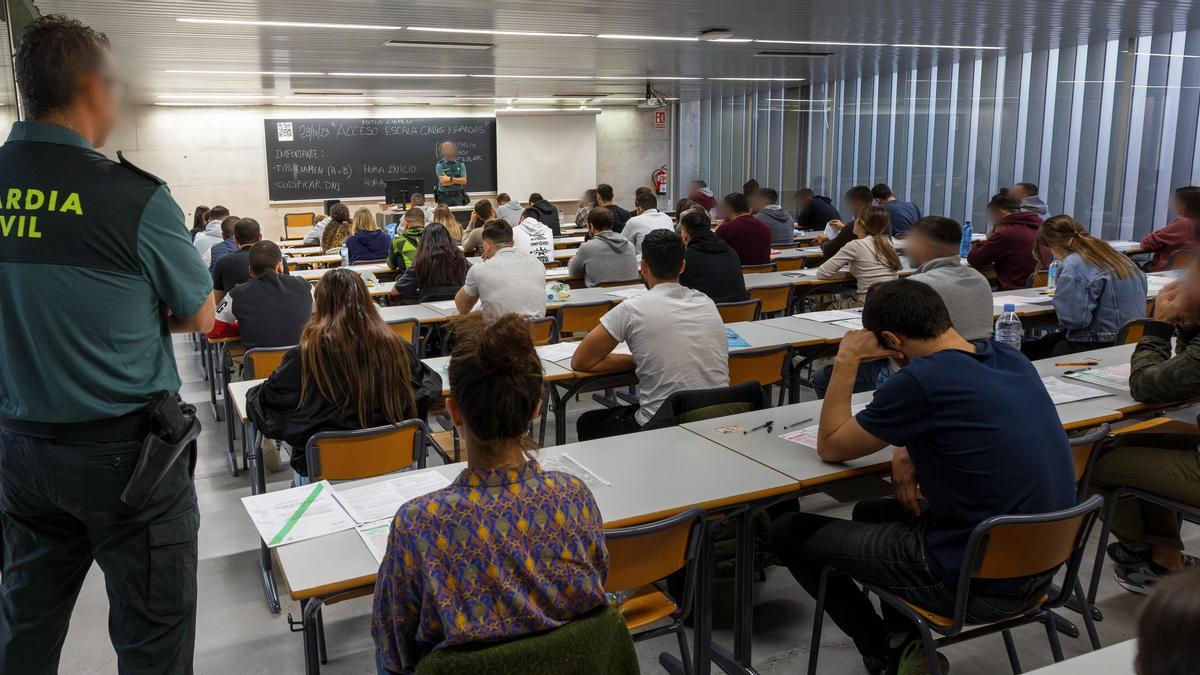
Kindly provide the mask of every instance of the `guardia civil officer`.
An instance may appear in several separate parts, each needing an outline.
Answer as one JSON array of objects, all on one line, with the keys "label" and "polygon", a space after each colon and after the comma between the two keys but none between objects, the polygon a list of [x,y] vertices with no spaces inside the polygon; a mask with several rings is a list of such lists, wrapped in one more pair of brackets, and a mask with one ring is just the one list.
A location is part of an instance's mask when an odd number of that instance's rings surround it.
[{"label": "guardia civil officer", "polygon": [[467,170],[465,164],[457,158],[457,145],[451,141],[446,141],[441,144],[439,151],[441,158],[436,165],[435,172],[438,182],[435,191],[435,199],[437,203],[449,206],[464,206],[469,204],[469,198],[465,190],[467,183]]},{"label": "guardia civil officer", "polygon": [[183,214],[162,181],[122,160],[115,163],[99,152],[116,121],[119,83],[106,37],[70,18],[52,15],[37,19],[25,30],[14,59],[25,121],[16,123],[0,152],[0,526],[3,554],[0,564],[0,673],[35,675],[56,673],[74,603],[93,560],[103,572],[110,605],[109,630],[120,673],[191,673],[195,633],[198,510],[189,466],[198,427],[192,407],[180,405],[171,334],[210,330],[215,318],[210,277],[190,241]]}]

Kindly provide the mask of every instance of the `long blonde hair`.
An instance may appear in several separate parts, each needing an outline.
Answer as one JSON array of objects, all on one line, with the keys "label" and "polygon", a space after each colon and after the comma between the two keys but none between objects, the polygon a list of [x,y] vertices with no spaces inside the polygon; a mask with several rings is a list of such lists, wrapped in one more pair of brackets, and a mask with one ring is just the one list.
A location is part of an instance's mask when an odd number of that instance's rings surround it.
[{"label": "long blonde hair", "polygon": [[889,234],[890,228],[890,215],[886,209],[876,206],[869,206],[861,212],[856,223],[862,230],[864,235],[872,239],[875,250],[875,257],[878,262],[897,272],[902,268],[902,263],[891,242]]},{"label": "long blonde hair", "polygon": [[1084,260],[1093,266],[1106,271],[1120,279],[1128,279],[1134,276],[1134,265],[1130,259],[1118,252],[1105,242],[1091,236],[1078,221],[1067,215],[1057,215],[1044,221],[1039,228],[1035,242],[1034,255],[1039,260],[1044,259],[1043,248],[1052,248],[1080,255]]},{"label": "long blonde hair", "polygon": [[367,207],[360,207],[355,211],[353,219],[354,231],[368,231],[379,230],[380,228],[374,214]]},{"label": "long blonde hair", "polygon": [[433,217],[433,222],[444,226],[454,241],[461,241],[463,237],[463,230],[462,226],[457,220],[452,211],[445,204],[441,204],[434,208]]}]

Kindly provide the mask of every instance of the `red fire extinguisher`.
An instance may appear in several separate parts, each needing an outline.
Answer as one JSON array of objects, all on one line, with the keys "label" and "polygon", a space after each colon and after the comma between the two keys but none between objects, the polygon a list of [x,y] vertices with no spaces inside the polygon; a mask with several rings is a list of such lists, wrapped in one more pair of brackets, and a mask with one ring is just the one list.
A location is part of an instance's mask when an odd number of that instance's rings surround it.
[{"label": "red fire extinguisher", "polygon": [[662,165],[651,174],[651,178],[657,195],[667,195],[667,182],[668,178],[666,165]]}]

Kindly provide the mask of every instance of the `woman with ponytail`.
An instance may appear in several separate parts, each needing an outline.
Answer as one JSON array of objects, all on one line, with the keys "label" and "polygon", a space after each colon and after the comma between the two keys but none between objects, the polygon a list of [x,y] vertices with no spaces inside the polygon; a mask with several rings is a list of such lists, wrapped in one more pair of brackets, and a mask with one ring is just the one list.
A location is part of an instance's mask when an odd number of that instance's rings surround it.
[{"label": "woman with ponytail", "polygon": [[857,297],[843,305],[860,307],[869,289],[876,284],[896,280],[902,264],[890,240],[890,217],[888,211],[877,205],[865,208],[854,223],[855,239],[849,242],[817,269],[818,277],[822,279],[834,278],[842,274],[841,269],[848,265],[850,273],[857,282]]},{"label": "woman with ponytail", "polygon": [[552,629],[603,605],[608,562],[601,516],[589,488],[579,479],[564,472],[544,470],[528,453],[533,446],[527,430],[539,413],[543,383],[542,369],[525,319],[509,313],[486,325],[478,314],[467,316],[454,323],[455,341],[448,370],[452,397],[446,401],[447,410],[466,447],[467,465],[450,486],[403,504],[395,516],[375,590],[372,629],[382,673],[411,672],[423,656],[433,650],[462,644],[501,640]]},{"label": "woman with ponytail", "polygon": [[1143,272],[1128,258],[1103,241],[1092,237],[1077,220],[1067,215],[1058,215],[1043,222],[1038,231],[1033,254],[1038,259],[1049,254],[1063,262],[1057,278],[1053,303],[1063,330],[1027,344],[1023,351],[1033,359],[1069,354],[1112,345],[1120,329],[1130,320],[1146,317],[1147,281]]}]

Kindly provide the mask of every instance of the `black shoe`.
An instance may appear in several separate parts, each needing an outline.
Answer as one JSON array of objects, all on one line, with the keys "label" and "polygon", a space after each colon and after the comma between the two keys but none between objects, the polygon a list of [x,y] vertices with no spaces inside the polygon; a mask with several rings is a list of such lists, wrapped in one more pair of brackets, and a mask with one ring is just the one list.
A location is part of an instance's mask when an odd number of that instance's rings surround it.
[{"label": "black shoe", "polygon": [[1128,591],[1139,594],[1148,594],[1158,580],[1169,573],[1166,569],[1149,560],[1144,560],[1128,565],[1114,565],[1114,576],[1116,581],[1120,586]]},{"label": "black shoe", "polygon": [[1127,546],[1120,542],[1114,542],[1109,544],[1106,550],[1108,558],[1116,565],[1129,566],[1144,562],[1148,560],[1148,553],[1135,550]]},{"label": "black shoe", "polygon": [[863,663],[867,671],[871,675],[886,675],[889,665],[889,658],[886,656],[867,656],[862,656]]}]

